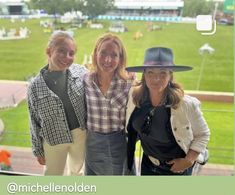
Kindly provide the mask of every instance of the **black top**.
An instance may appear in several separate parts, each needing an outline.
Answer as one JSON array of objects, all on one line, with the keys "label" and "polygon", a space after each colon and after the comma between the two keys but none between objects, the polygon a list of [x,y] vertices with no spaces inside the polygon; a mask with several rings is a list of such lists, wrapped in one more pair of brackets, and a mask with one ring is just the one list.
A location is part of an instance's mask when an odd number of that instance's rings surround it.
[{"label": "black top", "polygon": [[43,77],[49,89],[53,91],[61,100],[62,101],[66,116],[66,117],[68,124],[70,130],[81,127],[80,126],[78,120],[75,113],[74,109],[67,92],[67,71],[48,71],[46,67],[43,73]]},{"label": "black top", "polygon": [[128,168],[131,169],[133,162],[136,140],[137,142],[137,136],[140,140],[145,155],[149,155],[154,157],[162,161],[167,161],[171,160],[175,158],[186,157],[184,152],[177,143],[172,132],[170,120],[171,115],[169,106],[164,105],[153,107],[150,102],[145,102],[147,103],[142,104],[140,108],[136,107],[131,116],[129,122],[127,129],[128,133]]}]

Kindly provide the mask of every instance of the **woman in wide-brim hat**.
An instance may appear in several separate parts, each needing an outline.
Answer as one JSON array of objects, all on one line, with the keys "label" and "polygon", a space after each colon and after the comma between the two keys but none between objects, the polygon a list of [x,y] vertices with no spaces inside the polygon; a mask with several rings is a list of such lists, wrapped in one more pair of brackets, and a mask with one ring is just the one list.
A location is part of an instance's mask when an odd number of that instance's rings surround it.
[{"label": "woman in wide-brim hat", "polygon": [[[173,61],[173,54],[171,48],[155,47],[146,50],[144,62],[142,66],[126,67],[127,72],[144,72],[140,83],[134,87],[130,100],[128,103],[129,108],[127,113],[128,127],[128,169],[131,170],[133,165],[136,139],[139,138],[143,149],[143,155],[141,165],[141,175],[191,175],[194,164],[202,160],[202,154],[206,151],[206,147],[210,136],[210,131],[200,109],[200,103],[196,98],[185,95],[183,90],[180,85],[173,80],[173,72],[191,70],[192,68],[188,66],[175,65]],[[131,111],[131,101],[133,101],[135,106]]]}]

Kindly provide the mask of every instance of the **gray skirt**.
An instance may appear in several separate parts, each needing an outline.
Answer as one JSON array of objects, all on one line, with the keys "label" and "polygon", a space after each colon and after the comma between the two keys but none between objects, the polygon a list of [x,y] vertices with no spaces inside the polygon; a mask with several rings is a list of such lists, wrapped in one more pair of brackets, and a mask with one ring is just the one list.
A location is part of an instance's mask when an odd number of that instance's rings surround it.
[{"label": "gray skirt", "polygon": [[126,159],[127,145],[125,133],[122,129],[122,131],[119,131],[107,134],[99,133],[90,131],[89,130],[87,135],[86,150],[85,173],[87,175],[123,175],[125,171],[126,165]]}]

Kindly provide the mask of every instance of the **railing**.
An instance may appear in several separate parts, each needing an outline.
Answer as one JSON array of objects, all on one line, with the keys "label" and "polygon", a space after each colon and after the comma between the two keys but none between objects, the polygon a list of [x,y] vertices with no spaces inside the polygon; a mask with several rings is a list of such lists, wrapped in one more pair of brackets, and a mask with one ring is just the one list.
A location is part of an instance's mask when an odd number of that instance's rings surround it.
[{"label": "railing", "polygon": [[42,175],[34,174],[20,172],[10,171],[0,170],[0,175],[7,176],[40,176]]},{"label": "railing", "polygon": [[29,132],[27,133],[18,131],[18,132],[11,130],[4,130],[4,131],[0,136],[0,145],[9,145],[10,142],[11,144],[11,146],[28,147],[30,147],[31,146],[30,141],[30,136]]},{"label": "railing", "polygon": [[[11,144],[10,149],[9,149],[13,154],[11,159],[14,164],[13,170],[20,174],[26,175],[35,174],[39,174],[39,175],[43,173],[43,167],[39,165],[35,158],[32,154],[30,141],[30,137],[29,130],[25,131],[15,131],[7,129],[4,132],[0,137],[0,149],[2,149],[2,145],[7,145]],[[230,147],[226,147],[222,145],[223,143],[219,144],[221,145],[215,146],[208,147],[210,155],[209,159],[209,163],[224,164],[225,160],[227,165],[228,164],[233,164],[234,160],[234,154],[233,143]],[[227,114],[228,113],[233,113],[233,111],[232,110],[222,109],[202,109],[203,113],[214,112],[220,112],[223,116]],[[223,129],[223,131],[231,131],[231,129]],[[230,136],[232,137],[228,137],[230,140],[233,139],[233,135]],[[137,159],[139,159],[139,155],[137,155]],[[4,172],[3,174],[9,174]],[[12,146],[16,146],[17,147],[12,147]],[[23,150],[21,147],[24,147]],[[9,175],[12,174],[10,172]]]},{"label": "railing", "polygon": [[234,149],[232,148],[226,148],[212,147],[207,148],[209,149],[210,156],[209,158],[210,160],[208,161],[215,159],[228,159],[232,161],[233,163],[234,159]]}]

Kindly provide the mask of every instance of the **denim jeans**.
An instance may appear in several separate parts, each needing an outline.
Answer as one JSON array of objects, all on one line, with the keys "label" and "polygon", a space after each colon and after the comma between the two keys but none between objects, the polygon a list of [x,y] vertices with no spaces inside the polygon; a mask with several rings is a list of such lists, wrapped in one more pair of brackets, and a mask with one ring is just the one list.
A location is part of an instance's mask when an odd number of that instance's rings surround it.
[{"label": "denim jeans", "polygon": [[119,131],[107,134],[105,134],[94,132],[88,131],[86,149],[85,171],[85,175],[123,175],[125,170],[126,156],[126,143],[127,145],[126,140],[125,132],[123,131]]}]

